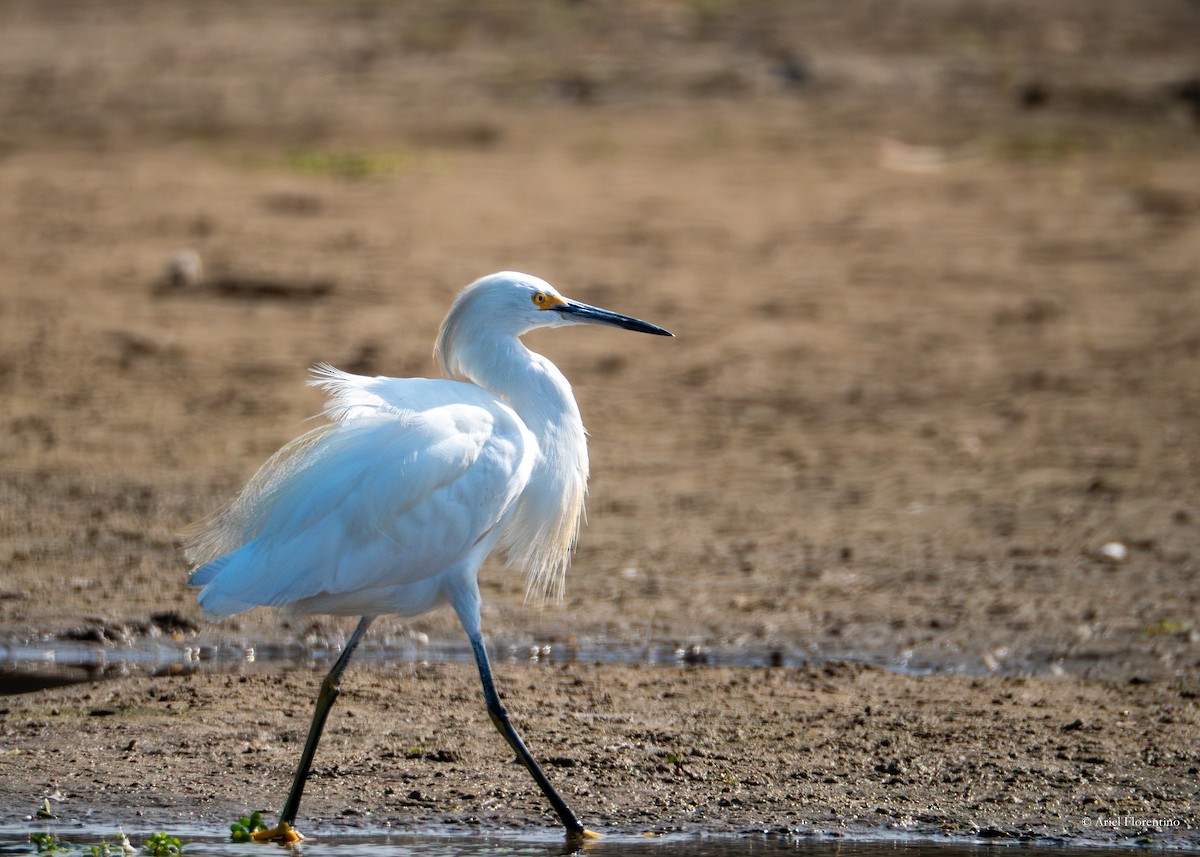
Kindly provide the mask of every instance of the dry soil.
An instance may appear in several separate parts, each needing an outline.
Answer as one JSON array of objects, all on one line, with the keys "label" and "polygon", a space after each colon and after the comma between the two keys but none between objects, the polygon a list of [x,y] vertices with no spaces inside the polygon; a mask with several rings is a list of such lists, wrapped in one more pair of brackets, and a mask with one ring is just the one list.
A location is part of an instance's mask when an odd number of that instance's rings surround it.
[{"label": "dry soil", "polygon": [[[173,645],[338,644],[346,624],[257,613],[209,624],[186,586],[181,533],[223,501],[322,405],[304,373],[317,360],[365,373],[432,374],[432,337],[457,288],[494,269],[529,270],[578,298],[663,324],[674,341],[584,328],[529,336],[573,380],[592,441],[590,513],[560,608],[525,605],[520,574],[489,564],[482,577],[488,633],[506,639],[787,654],[776,668],[501,663],[507,706],[588,824],[614,830],[918,831],[933,835],[1199,842],[1200,408],[1200,6],[1186,2],[843,2],[193,3],[123,3],[0,2],[0,630],[12,645],[91,637],[114,658],[147,634]],[[139,675],[0,699],[0,816],[17,820],[53,793],[62,816],[196,818],[215,823],[282,801],[320,675],[258,668],[239,674]],[[552,819],[487,723],[468,663],[417,663],[351,670],[305,802],[309,824],[552,826]],[[377,639],[457,639],[447,611],[379,625]],[[172,283],[167,266],[184,250],[203,262],[199,278]]]}]

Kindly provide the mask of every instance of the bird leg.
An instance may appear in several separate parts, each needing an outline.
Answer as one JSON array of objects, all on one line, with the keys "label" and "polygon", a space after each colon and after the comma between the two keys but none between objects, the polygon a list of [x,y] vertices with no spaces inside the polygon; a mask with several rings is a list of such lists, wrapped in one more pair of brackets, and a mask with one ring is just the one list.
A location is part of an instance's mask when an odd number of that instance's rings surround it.
[{"label": "bird leg", "polygon": [[279,817],[279,824],[273,829],[251,833],[256,841],[270,841],[290,844],[304,838],[291,827],[295,821],[302,796],[320,738],[330,710],[338,695],[341,677],[360,641],[367,631],[374,617],[366,616],[360,620],[335,663],[323,681],[318,695],[311,725],[291,789]]},{"label": "bird leg", "polygon": [[515,752],[518,759],[529,772],[543,794],[547,798],[566,829],[569,838],[600,838],[598,834],[586,829],[550,782],[512,725],[505,709],[501,703],[493,682],[489,661],[481,635],[476,632],[469,635],[479,672],[488,713],[493,723]]}]

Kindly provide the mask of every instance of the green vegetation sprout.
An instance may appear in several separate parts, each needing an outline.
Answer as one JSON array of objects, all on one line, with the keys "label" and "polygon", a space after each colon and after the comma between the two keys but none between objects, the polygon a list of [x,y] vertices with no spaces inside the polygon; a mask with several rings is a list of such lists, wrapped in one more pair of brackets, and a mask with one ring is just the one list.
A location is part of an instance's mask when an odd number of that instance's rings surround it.
[{"label": "green vegetation sprout", "polygon": [[[137,853],[130,843],[128,838],[122,831],[118,831],[111,842],[108,837],[102,837],[99,844],[87,846],[78,846],[60,839],[56,834],[49,832],[33,833],[28,838],[36,847],[38,854],[66,854],[77,850],[86,857],[123,857]],[[184,847],[178,838],[161,832],[150,836],[142,848],[143,853],[155,857],[178,857]]]},{"label": "green vegetation sprout", "polygon": [[163,831],[151,835],[142,846],[142,852],[151,857],[177,857],[183,849],[183,844],[178,837],[171,836]]},{"label": "green vegetation sprout", "polygon": [[48,832],[30,834],[29,839],[36,846],[38,854],[52,854],[61,851],[69,850],[69,846],[59,840],[56,834]]},{"label": "green vegetation sprout", "polygon": [[136,853],[135,849],[131,846],[127,837],[123,832],[119,831],[115,835],[115,841],[110,843],[107,837],[102,837],[100,844],[84,848],[84,853],[90,857],[123,857],[123,855]]},{"label": "green vegetation sprout", "polygon": [[231,831],[231,840],[236,843],[252,842],[252,833],[268,829],[262,818],[262,811],[254,811],[251,815],[242,817],[230,825]]}]

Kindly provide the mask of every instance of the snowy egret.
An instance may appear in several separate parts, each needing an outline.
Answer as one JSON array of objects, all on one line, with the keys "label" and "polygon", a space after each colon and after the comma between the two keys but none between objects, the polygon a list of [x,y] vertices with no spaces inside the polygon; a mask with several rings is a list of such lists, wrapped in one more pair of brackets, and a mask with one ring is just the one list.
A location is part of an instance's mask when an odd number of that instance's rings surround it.
[{"label": "snowy egret", "polygon": [[291,442],[270,458],[237,497],[207,523],[191,545],[190,558],[197,566],[188,583],[200,587],[199,602],[208,613],[227,615],[265,604],[298,613],[362,616],[321,687],[308,737],[277,827],[262,837],[296,841],[293,826],[321,732],[348,662],[375,616],[383,614],[419,615],[446,601],[454,608],[472,645],[490,718],[523,763],[571,836],[590,835],[544,774],[513,727],[496,692],[481,631],[478,568],[496,547],[525,570],[531,595],[559,597],[582,513],[589,467],[585,430],[569,382],[548,359],[528,349],[518,337],[535,328],[595,323],[669,337],[671,333],[652,324],[567,299],[545,281],[522,273],[503,272],[477,280],[458,295],[441,327],[434,354],[448,380],[364,377],[317,365],[312,383],[328,391],[327,423]]}]

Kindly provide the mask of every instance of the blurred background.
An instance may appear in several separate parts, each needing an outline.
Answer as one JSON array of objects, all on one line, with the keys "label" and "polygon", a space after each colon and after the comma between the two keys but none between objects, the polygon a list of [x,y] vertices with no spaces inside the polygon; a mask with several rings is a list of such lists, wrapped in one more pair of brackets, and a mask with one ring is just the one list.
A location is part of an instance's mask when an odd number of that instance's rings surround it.
[{"label": "blurred background", "polygon": [[[183,533],[228,497],[323,405],[305,375],[316,360],[366,374],[431,375],[435,331],[458,288],[495,269],[528,270],[577,298],[659,323],[678,334],[670,343],[582,329],[529,336],[573,380],[593,443],[590,512],[560,611],[525,606],[521,575],[488,566],[485,627],[499,639],[592,640],[868,657],[940,668],[1195,673],[1200,659],[1196,573],[1200,381],[1200,4],[1186,0],[846,3],[767,0],[535,0],[527,2],[1,2],[0,6],[0,628],[10,641],[48,635],[120,643],[149,636],[250,641],[340,639],[343,623],[254,613],[209,626],[184,583]],[[457,637],[447,610],[379,633]]]}]

